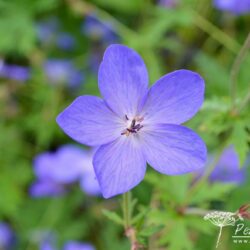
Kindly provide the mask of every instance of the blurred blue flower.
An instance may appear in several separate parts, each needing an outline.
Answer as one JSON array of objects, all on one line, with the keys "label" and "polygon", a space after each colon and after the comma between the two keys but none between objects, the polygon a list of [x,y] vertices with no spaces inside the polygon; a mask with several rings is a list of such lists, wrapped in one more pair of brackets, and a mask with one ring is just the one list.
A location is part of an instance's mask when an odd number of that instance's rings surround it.
[{"label": "blurred blue flower", "polygon": [[90,195],[96,195],[100,194],[100,190],[97,182],[92,164],[92,158],[93,154],[92,151],[88,151],[74,145],[65,145],[61,147],[54,153],[47,152],[39,155],[34,159],[34,172],[38,179],[31,187],[30,191],[31,195],[35,197],[46,196],[54,196],[59,195],[64,193],[65,189],[65,185],[80,181],[80,185],[82,189],[86,193]]},{"label": "blurred blue flower", "polygon": [[67,33],[59,33],[57,39],[57,44],[59,48],[64,50],[68,51],[72,50],[75,46],[76,42],[74,37],[71,34]]},{"label": "blurred blue flower", "polygon": [[93,159],[94,154],[96,150],[92,150],[94,149],[87,151],[85,151],[84,163],[84,167],[82,170],[80,181],[80,186],[83,191],[87,194],[91,196],[99,196],[101,193],[100,187],[96,178],[92,161]]},{"label": "blurred blue flower", "polygon": [[5,222],[0,222],[0,249],[8,249],[10,247],[13,242],[13,233],[11,229],[8,224],[4,223]]},{"label": "blurred blue flower", "polygon": [[55,250],[58,248],[55,248],[55,246],[49,242],[45,242],[47,241],[43,242],[40,244],[40,250]]},{"label": "blurred blue flower", "polygon": [[[215,167],[208,177],[209,182],[213,183],[214,182],[230,183],[238,185],[243,184],[246,178],[246,167],[240,168],[240,165],[238,156],[235,150],[233,145],[232,145],[228,147],[222,152],[222,153]],[[205,169],[201,169],[203,170],[197,172],[195,176],[194,181],[195,182],[201,178],[205,171]],[[211,154],[208,158],[207,167],[214,162],[214,158]]]},{"label": "blurred blue flower", "polygon": [[65,187],[62,184],[54,182],[55,181],[49,180],[41,180],[37,179],[31,186],[29,192],[32,197],[50,197],[59,196],[65,193],[66,191]]},{"label": "blurred blue flower", "polygon": [[230,146],[224,150],[216,166],[212,172],[209,177],[210,182],[220,182],[231,183],[240,184],[244,182],[245,181],[246,173],[245,168],[240,169],[239,157],[238,156],[233,146]]},{"label": "blurred blue flower", "polygon": [[55,17],[51,17],[51,18],[39,22],[36,26],[37,34],[39,41],[45,44],[48,44],[54,41],[57,31],[58,33],[59,25],[59,20]]},{"label": "blurred blue flower", "polygon": [[200,137],[190,129],[180,125],[194,116],[199,109],[203,102],[205,87],[204,81],[200,75],[188,70],[177,70],[160,78],[149,90],[148,85],[148,73],[142,58],[133,50],[123,45],[115,44],[107,48],[100,66],[98,76],[99,89],[103,98],[87,95],[79,97],[57,116],[57,122],[64,132],[76,141],[86,145],[98,148],[94,155],[93,160],[94,169],[104,197],[108,198],[129,191],[143,180],[146,170],[147,162],[156,170],[161,173],[171,175],[176,175],[188,173],[204,167],[206,159],[206,146]]},{"label": "blurred blue flower", "polygon": [[245,14],[250,12],[250,0],[214,0],[214,6],[218,9],[222,10],[223,11],[227,11],[237,15]]},{"label": "blurred blue flower", "polygon": [[76,42],[75,38],[69,33],[67,32],[61,32],[60,29],[60,25],[59,20],[55,17],[53,17],[46,20],[42,21],[37,24],[37,33],[38,39],[42,44],[47,45],[57,45],[60,49],[68,51],[74,49]]},{"label": "blurred blue flower", "polygon": [[92,245],[88,243],[79,242],[75,241],[70,241],[68,242],[64,245],[63,250],[95,250],[95,247]]},{"label": "blurred blue flower", "polygon": [[49,232],[43,232],[42,237],[40,244],[39,250],[57,250],[56,245],[56,240],[55,236],[53,232],[47,231]]},{"label": "blurred blue flower", "polygon": [[34,169],[36,176],[40,179],[50,179],[59,183],[69,184],[75,182],[80,177],[81,173],[85,159],[85,154],[84,150],[76,146],[72,145],[65,145],[61,147],[54,153],[49,152],[43,153],[37,156],[34,161]]},{"label": "blurred blue flower", "polygon": [[84,79],[84,75],[83,72],[75,68],[74,64],[70,61],[69,60],[53,59],[49,59],[51,60],[47,60],[44,64],[44,69],[47,76],[49,80],[52,84],[56,84],[67,83],[69,87],[76,87],[83,83]]},{"label": "blurred blue flower", "polygon": [[82,28],[82,33],[91,38],[94,40],[103,41],[103,42],[112,43],[116,42],[118,40],[118,36],[115,31],[113,24],[106,21],[103,21],[99,19],[96,15],[92,14],[85,17],[85,20],[83,21]]},{"label": "blurred blue flower", "polygon": [[3,60],[1,61],[0,62],[0,77],[23,82],[28,80],[30,76],[30,70],[28,67],[11,64],[6,64]]},{"label": "blurred blue flower", "polygon": [[160,0],[159,3],[159,5],[169,8],[173,8],[177,6],[178,2],[178,0]]}]

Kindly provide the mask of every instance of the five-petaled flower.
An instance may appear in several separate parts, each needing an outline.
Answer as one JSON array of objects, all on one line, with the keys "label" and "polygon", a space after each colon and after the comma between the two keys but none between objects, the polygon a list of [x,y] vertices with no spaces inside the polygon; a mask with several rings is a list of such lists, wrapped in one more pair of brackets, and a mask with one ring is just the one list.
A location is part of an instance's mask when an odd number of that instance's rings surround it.
[{"label": "five-petaled flower", "polygon": [[148,90],[148,73],[143,61],[135,51],[123,45],[111,45],[106,51],[99,69],[98,79],[99,87],[103,99],[92,96],[80,96],[57,117],[58,124],[70,137],[79,142],[91,146],[99,146],[94,156],[93,163],[97,179],[100,185],[103,196],[108,198],[128,191],[141,182],[144,177],[146,169],[146,163],[150,164],[153,168],[163,174],[174,175],[182,174],[197,170],[203,167],[206,159],[206,146],[199,136],[189,129],[180,125],[191,118],[199,109],[202,104],[204,95],[204,81],[198,74],[187,70],[178,70],[162,77]]}]

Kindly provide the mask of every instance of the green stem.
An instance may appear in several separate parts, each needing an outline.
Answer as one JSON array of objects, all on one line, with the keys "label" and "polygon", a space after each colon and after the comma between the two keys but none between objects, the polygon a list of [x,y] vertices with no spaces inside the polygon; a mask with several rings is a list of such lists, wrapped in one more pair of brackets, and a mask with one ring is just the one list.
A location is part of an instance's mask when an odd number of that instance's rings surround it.
[{"label": "green stem", "polygon": [[123,194],[123,211],[124,223],[124,227],[126,231],[130,226],[131,217],[129,216],[131,216],[130,207],[130,194],[131,193],[127,192]]},{"label": "green stem", "polygon": [[120,37],[121,35],[125,40],[127,37],[136,36],[137,36],[136,32],[135,32],[121,22],[119,21],[103,9],[99,8],[95,5],[92,3],[84,1],[78,0],[68,0],[66,1],[73,11],[81,15],[88,15],[92,13],[94,13],[102,20],[107,20],[112,22],[115,27],[115,31],[120,33]]},{"label": "green stem", "polygon": [[122,209],[123,210],[124,224],[125,234],[128,239],[129,239],[131,247],[130,250],[139,250],[141,246],[140,245],[137,240],[136,236],[136,232],[135,227],[134,229],[131,222],[132,216],[132,205],[131,201],[132,201],[130,192],[128,192],[123,194]]},{"label": "green stem", "polygon": [[244,60],[247,55],[248,51],[250,47],[250,33],[249,33],[246,39],[237,56],[232,66],[230,74],[230,88],[232,103],[232,110],[236,109],[235,108],[235,105],[237,93],[237,79],[240,69],[241,66]]},{"label": "green stem", "polygon": [[229,50],[236,54],[237,54],[240,48],[240,46],[237,41],[236,41],[224,32],[222,31],[217,27],[195,11],[190,9],[195,17],[195,25],[197,26],[205,32],[209,34],[213,39],[220,43],[224,46]]},{"label": "green stem", "polygon": [[250,89],[248,93],[246,96],[241,103],[241,104],[238,110],[239,110],[240,113],[246,106],[247,106],[250,101]]}]

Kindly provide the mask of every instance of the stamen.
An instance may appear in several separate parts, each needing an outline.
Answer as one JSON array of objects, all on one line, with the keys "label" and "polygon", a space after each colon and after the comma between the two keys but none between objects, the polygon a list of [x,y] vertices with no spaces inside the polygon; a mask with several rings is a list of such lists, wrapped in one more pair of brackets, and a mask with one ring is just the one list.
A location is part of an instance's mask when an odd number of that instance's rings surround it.
[{"label": "stamen", "polygon": [[[138,117],[138,116],[133,119],[132,120],[130,125],[126,130],[121,133],[121,135],[125,135],[128,136],[132,133],[133,134],[134,132],[134,134],[138,132],[139,132],[140,129],[143,128],[143,124],[142,126],[139,122],[143,121],[144,118],[142,117]],[[125,115],[125,119],[128,121],[130,120],[127,115]]]},{"label": "stamen", "polygon": [[133,119],[131,124],[131,128],[133,128],[135,126],[136,122],[136,121],[137,120]]}]

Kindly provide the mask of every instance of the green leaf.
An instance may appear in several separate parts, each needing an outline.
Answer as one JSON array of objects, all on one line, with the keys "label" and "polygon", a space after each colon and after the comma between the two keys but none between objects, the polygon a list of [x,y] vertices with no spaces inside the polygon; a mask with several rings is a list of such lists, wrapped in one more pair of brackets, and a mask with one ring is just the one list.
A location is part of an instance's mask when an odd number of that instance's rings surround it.
[{"label": "green leaf", "polygon": [[[207,85],[206,92],[211,93],[209,92],[220,94],[220,96],[225,96],[225,94],[228,95],[228,92],[225,92],[225,88],[226,90],[228,89],[229,79],[229,73],[227,69],[224,65],[220,64],[220,62],[215,58],[203,52],[199,52],[195,57],[195,61],[199,66],[202,72],[202,76],[203,76]],[[220,72],[219,74],[217,73]]]},{"label": "green leaf", "polygon": [[172,224],[167,227],[165,232],[162,236],[159,243],[164,245],[168,245],[168,250],[193,250],[193,243],[189,237],[189,231],[183,220],[176,220],[172,222]]},{"label": "green leaf", "polygon": [[136,224],[136,223],[144,218],[148,213],[150,209],[148,208],[144,208],[141,210],[142,211],[138,213],[132,220],[132,224]]},{"label": "green leaf", "polygon": [[124,223],[123,224],[123,219],[117,214],[114,212],[109,211],[109,210],[104,209],[103,211],[102,209],[103,214],[109,219],[118,224],[123,225]]},{"label": "green leaf", "polygon": [[132,14],[130,13],[135,13],[143,7],[144,1],[142,0],[128,0],[124,1],[110,0],[94,0],[97,4],[105,8],[109,8],[120,12],[121,13],[127,13]]},{"label": "green leaf", "polygon": [[211,184],[207,183],[203,183],[203,184],[196,193],[193,194],[192,197],[190,201],[190,203],[198,203],[205,202],[213,200],[223,200],[228,193],[235,188],[235,185],[231,184],[217,183]]},{"label": "green leaf", "polygon": [[163,229],[164,226],[162,225],[148,225],[147,227],[140,231],[139,235],[143,237],[148,237],[158,232]]}]

